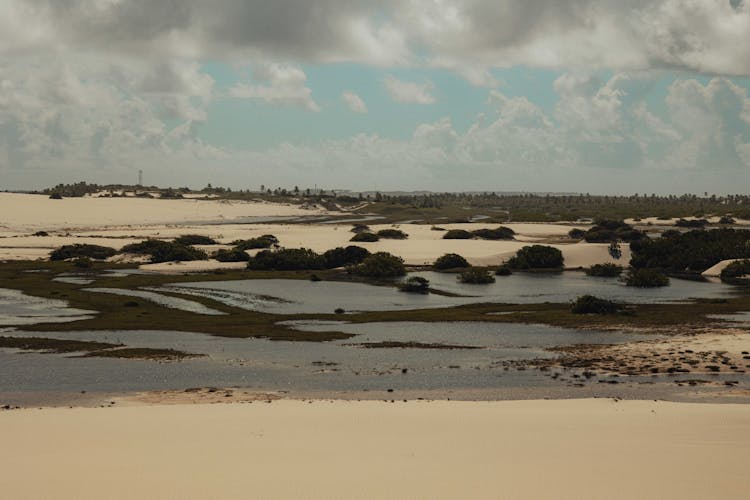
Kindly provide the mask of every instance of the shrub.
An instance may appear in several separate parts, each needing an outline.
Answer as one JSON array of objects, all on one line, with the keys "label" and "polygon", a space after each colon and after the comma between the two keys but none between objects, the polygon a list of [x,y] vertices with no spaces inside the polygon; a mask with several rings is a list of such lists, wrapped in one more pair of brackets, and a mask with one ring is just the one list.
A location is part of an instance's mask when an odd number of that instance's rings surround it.
[{"label": "shrub", "polygon": [[354,233],[369,232],[371,232],[369,226],[364,224],[358,223],[359,224],[354,224],[351,230],[350,231]]},{"label": "shrub", "polygon": [[458,278],[460,282],[468,284],[489,284],[495,282],[495,278],[487,269],[472,267],[460,273]]},{"label": "shrub", "polygon": [[680,218],[682,219],[677,220],[674,225],[677,227],[694,228],[702,228],[708,224],[708,221],[705,219],[693,219],[689,220]]},{"label": "shrub", "polygon": [[719,219],[718,223],[721,224],[735,224],[736,222],[737,221],[733,218],[729,216],[723,216]]},{"label": "shrub", "polygon": [[50,235],[45,231],[37,231],[31,236],[42,237],[46,237]]},{"label": "shrub", "polygon": [[481,229],[472,231],[473,235],[482,239],[489,240],[510,240],[514,239],[515,232],[511,229],[507,227],[501,226],[494,229]]},{"label": "shrub", "polygon": [[278,243],[280,241],[273,235],[263,235],[259,237],[243,240],[236,240],[231,243],[240,250],[261,249],[269,248]]},{"label": "shrub", "polygon": [[516,255],[509,260],[507,264],[511,269],[545,269],[562,268],[564,259],[562,253],[559,249],[553,247],[541,245],[533,245],[529,246],[525,246],[519,250]]},{"label": "shrub", "polygon": [[[397,239],[402,240],[408,238],[408,234],[400,230],[396,229],[384,229],[377,232],[377,236],[381,238],[388,239]],[[360,234],[365,234],[364,232]]]},{"label": "shrub", "polygon": [[469,263],[465,258],[458,254],[454,253],[449,253],[441,256],[433,263],[433,267],[438,270],[454,269],[461,268],[465,268],[470,267]]},{"label": "shrub", "polygon": [[446,231],[444,235],[443,234],[443,239],[471,239],[475,236],[470,232],[465,230],[459,229],[453,229]]},{"label": "shrub", "polygon": [[231,249],[220,249],[213,254],[213,258],[221,262],[245,262],[250,260],[250,257],[245,251],[235,247]]},{"label": "shrub", "polygon": [[201,250],[188,246],[173,242],[169,242],[153,239],[149,239],[138,243],[123,246],[121,253],[131,253],[145,255],[149,255],[152,263],[179,261],[183,261],[206,260],[208,257],[206,253]]},{"label": "shrub", "polygon": [[57,261],[81,257],[86,257],[91,259],[104,260],[117,254],[117,250],[109,247],[87,244],[75,244],[71,245],[65,245],[51,252],[50,256],[50,260]]},{"label": "shrub", "polygon": [[350,245],[346,247],[338,247],[324,252],[322,256],[325,262],[325,268],[336,268],[360,263],[371,253],[364,248],[358,246]]},{"label": "shrub", "polygon": [[438,226],[431,226],[430,230],[431,229],[433,231],[446,231],[446,229]]},{"label": "shrub", "polygon": [[362,276],[374,278],[387,278],[403,276],[406,272],[403,259],[386,252],[378,252],[365,258],[361,263],[356,265],[351,268],[352,273]]},{"label": "shrub", "polygon": [[620,275],[623,271],[623,267],[612,263],[606,263],[604,264],[595,264],[585,271],[587,275],[591,276],[600,277],[616,277]]},{"label": "shrub", "polygon": [[627,242],[639,240],[647,236],[642,232],[634,229],[629,225],[622,221],[612,220],[597,220],[594,226],[584,233],[583,237],[587,242],[594,243],[604,243],[619,239]]},{"label": "shrub", "polygon": [[625,284],[629,286],[645,288],[669,286],[669,278],[657,269],[641,268],[643,269],[631,269],[625,278]]},{"label": "shrub", "polygon": [[399,285],[399,290],[404,292],[425,294],[429,293],[429,281],[425,278],[418,276],[413,276],[408,278],[405,282]]},{"label": "shrub", "polygon": [[352,242],[376,242],[380,240],[379,236],[373,233],[367,232],[359,232],[354,235],[350,240]]},{"label": "shrub", "polygon": [[498,267],[495,272],[495,275],[500,276],[510,276],[512,273],[511,269],[506,265],[501,265],[503,266]]},{"label": "shrub", "polygon": [[581,239],[585,237],[586,231],[583,230],[578,228],[573,228],[575,229],[571,229],[568,233],[568,236],[573,239]]},{"label": "shrub", "polygon": [[313,270],[324,269],[325,262],[322,256],[309,249],[300,248],[298,249],[282,249],[274,251],[266,250],[261,251],[248,261],[248,269],[257,270]]},{"label": "shrub", "polygon": [[92,260],[88,257],[83,256],[77,258],[73,260],[73,265],[78,268],[83,269],[88,269],[92,268],[93,264]]},{"label": "shrub", "polygon": [[61,194],[57,192],[52,192],[54,193],[50,194],[49,199],[59,200],[63,199],[62,195]]},{"label": "shrub", "polygon": [[745,259],[733,262],[726,266],[721,272],[720,276],[722,280],[727,280],[735,278],[740,278],[745,276],[750,275],[750,260]]},{"label": "shrub", "polygon": [[575,314],[613,314],[618,312],[619,308],[618,304],[609,300],[603,299],[590,295],[584,295],[577,298],[573,303],[570,311]]},{"label": "shrub", "polygon": [[183,245],[187,246],[196,245],[213,245],[218,243],[215,240],[207,236],[201,235],[191,234],[186,235],[182,235],[174,239],[174,242]]}]

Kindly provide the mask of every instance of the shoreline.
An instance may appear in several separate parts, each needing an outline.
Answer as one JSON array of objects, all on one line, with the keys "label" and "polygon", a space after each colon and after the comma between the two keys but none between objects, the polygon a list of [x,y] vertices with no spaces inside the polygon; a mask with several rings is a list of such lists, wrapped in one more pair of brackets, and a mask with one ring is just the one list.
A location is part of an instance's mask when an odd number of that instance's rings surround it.
[{"label": "shoreline", "polygon": [[750,456],[750,405],[578,399],[488,402],[418,401],[398,404],[348,401],[278,401],[247,404],[122,406],[118,407],[0,411],[0,436],[7,452],[0,454],[0,489],[15,498],[210,498],[385,498],[743,498],[750,484],[744,465]]}]

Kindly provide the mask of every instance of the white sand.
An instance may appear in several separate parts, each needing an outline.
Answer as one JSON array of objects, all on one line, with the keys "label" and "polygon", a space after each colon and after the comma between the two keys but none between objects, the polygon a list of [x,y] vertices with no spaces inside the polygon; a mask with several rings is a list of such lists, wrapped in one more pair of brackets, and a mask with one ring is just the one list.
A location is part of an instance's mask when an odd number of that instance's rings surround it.
[{"label": "white sand", "polygon": [[706,270],[702,274],[703,276],[712,277],[716,277],[720,276],[722,271],[730,264],[736,261],[742,259],[726,259],[728,260],[723,260]]},{"label": "white sand", "polygon": [[750,486],[747,463],[750,458],[750,405],[691,404],[600,400],[493,402],[322,402],[282,401],[246,404],[23,410],[0,413],[0,490],[5,498],[21,499],[216,498],[364,498],[661,499],[746,499]]}]

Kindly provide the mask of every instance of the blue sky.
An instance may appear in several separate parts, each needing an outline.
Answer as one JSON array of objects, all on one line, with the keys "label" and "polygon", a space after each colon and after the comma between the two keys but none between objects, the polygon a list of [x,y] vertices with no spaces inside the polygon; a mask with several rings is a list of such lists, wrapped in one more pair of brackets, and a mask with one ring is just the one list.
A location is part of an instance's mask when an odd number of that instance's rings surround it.
[{"label": "blue sky", "polygon": [[163,185],[227,185],[237,188],[317,184],[342,189],[505,190],[615,192],[734,192],[750,183],[750,9],[744,2],[723,0],[618,1],[614,0],[426,0],[418,2],[307,0],[224,0],[209,4],[201,1],[83,0],[73,3],[7,0],[0,11],[0,188],[36,188],[63,181],[130,182],[141,168],[151,182]]}]

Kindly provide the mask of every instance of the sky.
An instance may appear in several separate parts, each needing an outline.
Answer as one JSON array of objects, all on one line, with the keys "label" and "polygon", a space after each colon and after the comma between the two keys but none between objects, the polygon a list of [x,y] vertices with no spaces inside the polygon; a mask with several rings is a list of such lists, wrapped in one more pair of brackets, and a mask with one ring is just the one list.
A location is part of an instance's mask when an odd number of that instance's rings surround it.
[{"label": "sky", "polygon": [[746,193],[750,187],[750,5],[744,0],[214,0],[0,0],[0,189],[35,189],[63,182],[136,183],[140,169],[147,185],[201,187],[208,185],[257,190],[259,186],[365,190],[502,191],[556,191],[613,194],[648,193]]}]

